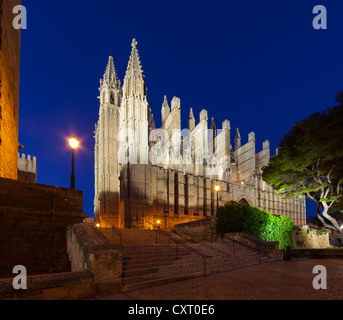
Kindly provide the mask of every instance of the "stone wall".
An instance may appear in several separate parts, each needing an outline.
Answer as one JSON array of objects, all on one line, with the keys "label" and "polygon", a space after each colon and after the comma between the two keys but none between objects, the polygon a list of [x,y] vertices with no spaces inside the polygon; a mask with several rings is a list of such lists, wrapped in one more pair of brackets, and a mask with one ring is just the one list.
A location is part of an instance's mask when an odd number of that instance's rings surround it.
[{"label": "stone wall", "polygon": [[20,0],[1,0],[0,3],[0,177],[17,179],[18,140],[19,95],[19,81],[20,59],[20,30],[14,29],[12,23],[14,16],[12,13],[14,6],[22,4]]},{"label": "stone wall", "polygon": [[268,255],[276,259],[277,260],[282,258],[282,253],[279,249],[279,242],[268,242],[252,236],[247,234],[238,232],[225,234],[224,236],[220,236],[216,234],[216,216],[210,218],[186,223],[177,225],[175,225],[175,232],[184,238],[198,243],[204,242],[232,242],[239,243],[252,249]]},{"label": "stone wall", "polygon": [[215,236],[216,215],[213,217],[209,218],[195,221],[182,224],[175,225],[175,232],[184,238],[198,242],[205,240],[213,240]]},{"label": "stone wall", "polygon": [[219,238],[219,241],[226,241],[224,240],[236,242],[248,247],[259,252],[270,256],[271,257],[275,258],[275,260],[279,260],[283,259],[283,251],[279,249],[279,242],[275,241],[266,241],[241,232],[234,233],[230,233],[224,234],[223,238]]},{"label": "stone wall", "polygon": [[[159,219],[161,228],[173,230],[175,225],[208,218],[216,215],[217,201],[216,185],[221,186],[218,195],[218,205],[223,206],[230,200],[244,203],[278,215],[284,215],[292,218],[296,225],[304,225],[306,216],[305,203],[305,198],[294,198],[283,200],[271,187],[260,181],[254,186],[240,183],[227,182],[177,171],[170,168],[166,169],[160,166],[133,164],[122,166],[120,178],[120,201],[119,212],[100,215],[96,215],[97,221],[101,222],[106,218],[119,228],[128,227],[151,228]],[[109,191],[106,195],[109,199],[111,195]]]},{"label": "stone wall", "polygon": [[293,243],[294,249],[325,249],[330,247],[329,236],[329,230],[318,230],[310,228],[295,228],[292,234]]},{"label": "stone wall", "polygon": [[74,190],[0,178],[0,278],[6,277],[12,274],[13,267],[17,265],[24,265],[27,269],[29,275],[45,273],[69,272],[71,268],[67,252],[66,229],[70,225],[82,222],[86,216],[83,212],[83,192]]},{"label": "stone wall", "polygon": [[122,271],[122,247],[119,245],[113,244],[95,227],[93,223],[84,223],[82,224],[74,225],[68,227],[67,238],[69,258],[71,262],[71,268],[73,272],[80,272],[85,271],[90,272],[93,276],[92,291],[98,295],[105,295],[120,292],[122,287],[122,281],[121,277]]},{"label": "stone wall", "polygon": [[31,155],[19,154],[18,155],[18,180],[23,181],[33,182],[37,182],[37,159],[35,156],[31,157]]},{"label": "stone wall", "polygon": [[26,281],[27,288],[19,290],[13,289],[13,280],[16,275],[0,280],[0,300],[75,300],[86,299],[96,295],[107,295],[120,292],[122,284],[121,276],[122,270],[122,247],[110,243],[99,230],[94,227],[94,223],[81,223],[83,224],[70,225],[67,229],[67,241],[68,253],[71,264],[71,272],[67,272],[51,274],[28,275]]},{"label": "stone wall", "polygon": [[32,276],[27,276],[27,289],[21,290],[15,290],[13,287],[13,278],[0,279],[0,299],[3,300],[77,300],[90,298],[93,294],[92,289],[92,285],[93,277],[91,273],[85,271],[83,272],[74,272],[55,274]]}]

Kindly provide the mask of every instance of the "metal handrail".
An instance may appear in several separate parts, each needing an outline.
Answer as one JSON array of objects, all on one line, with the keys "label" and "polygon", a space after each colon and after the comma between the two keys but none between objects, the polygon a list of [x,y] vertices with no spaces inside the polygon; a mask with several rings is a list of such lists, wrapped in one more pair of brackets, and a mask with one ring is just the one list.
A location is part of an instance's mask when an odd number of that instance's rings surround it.
[{"label": "metal handrail", "polygon": [[207,259],[213,258],[211,257],[213,256],[209,256],[187,245],[181,241],[177,239],[174,238],[164,231],[162,231],[159,227],[156,231],[156,245],[158,244],[157,241],[157,234],[159,233],[162,235],[175,242],[177,246],[177,261],[179,257],[178,252],[178,245],[180,245],[184,247],[186,249],[202,257],[204,262],[204,277],[206,277],[206,273]]},{"label": "metal handrail", "polygon": [[253,247],[246,244],[242,244],[242,243],[238,241],[240,237],[240,234],[238,237],[238,240],[231,238],[232,237],[227,237],[231,242],[232,240],[233,246],[233,254],[235,255],[236,251],[235,253],[235,245],[233,244],[237,243],[241,246],[244,246],[248,248],[258,252],[259,256],[259,264],[261,264],[261,250],[259,247],[258,249],[254,248]]},{"label": "metal handrail", "polygon": [[109,221],[106,219],[103,220],[106,222],[106,226],[107,228],[107,223],[108,223],[113,231],[113,235],[114,233],[115,232],[119,237],[120,241],[120,245],[122,245],[122,233],[116,228],[114,224],[113,224]]}]

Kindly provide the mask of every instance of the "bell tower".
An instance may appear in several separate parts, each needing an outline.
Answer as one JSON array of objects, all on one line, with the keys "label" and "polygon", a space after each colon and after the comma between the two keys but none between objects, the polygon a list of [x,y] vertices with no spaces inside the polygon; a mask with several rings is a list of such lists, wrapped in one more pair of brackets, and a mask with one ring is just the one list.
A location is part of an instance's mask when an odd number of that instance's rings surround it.
[{"label": "bell tower", "polygon": [[94,211],[98,222],[100,216],[106,218],[117,226],[120,226],[119,210],[120,188],[119,178],[118,149],[119,118],[122,93],[120,79],[119,81],[112,57],[110,55],[103,79],[100,80],[100,96],[98,97],[100,100],[99,119],[95,128],[95,196],[94,203],[95,209]]},{"label": "bell tower", "polygon": [[147,90],[140,59],[137,48],[137,41],[133,38],[132,45],[132,49],[123,85],[123,93],[120,116],[120,131],[121,135],[120,140],[120,156],[123,160],[123,164],[131,163],[132,164],[148,164],[149,148],[149,131],[151,115],[150,108],[147,99]]}]

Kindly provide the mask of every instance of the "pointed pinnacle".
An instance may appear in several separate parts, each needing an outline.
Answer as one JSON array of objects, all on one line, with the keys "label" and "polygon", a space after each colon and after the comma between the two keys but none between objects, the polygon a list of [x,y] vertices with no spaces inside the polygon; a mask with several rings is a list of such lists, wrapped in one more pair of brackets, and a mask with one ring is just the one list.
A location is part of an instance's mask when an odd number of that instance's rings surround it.
[{"label": "pointed pinnacle", "polygon": [[143,76],[143,72],[141,63],[137,47],[138,41],[137,43],[136,39],[133,39],[132,44],[132,49],[131,54],[128,65],[126,73],[126,76]]},{"label": "pointed pinnacle", "polygon": [[238,128],[237,127],[236,133],[236,137],[240,137],[240,133]]},{"label": "pointed pinnacle", "polygon": [[138,43],[135,38],[134,40],[133,38],[132,43],[133,44],[131,44],[133,48],[136,48],[138,44]]},{"label": "pointed pinnacle", "polygon": [[190,119],[192,119],[190,118],[195,119],[192,107],[190,110],[189,120]]},{"label": "pointed pinnacle", "polygon": [[167,97],[165,94],[164,99],[162,106],[164,107],[168,107],[169,109],[168,99],[167,101]]},{"label": "pointed pinnacle", "polygon": [[110,85],[115,82],[119,80],[117,74],[114,64],[112,55],[111,57],[110,55],[108,62],[105,73],[104,74],[104,82],[108,84],[106,85]]}]

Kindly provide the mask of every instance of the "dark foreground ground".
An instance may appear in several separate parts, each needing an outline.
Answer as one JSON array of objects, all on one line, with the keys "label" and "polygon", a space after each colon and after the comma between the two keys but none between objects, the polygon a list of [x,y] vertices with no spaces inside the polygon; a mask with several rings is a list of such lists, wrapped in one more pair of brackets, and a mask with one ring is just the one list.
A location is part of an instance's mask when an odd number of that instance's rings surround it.
[{"label": "dark foreground ground", "polygon": [[[164,285],[157,287],[145,289],[103,297],[93,297],[97,300],[214,300],[343,300],[343,260],[324,260],[302,259],[293,259],[290,261],[280,261],[267,264],[253,266],[248,268],[233,271],[209,276],[206,278],[198,278]],[[320,273],[313,273],[313,268],[318,265],[323,265],[327,271],[327,289],[316,290],[313,286],[313,280]]]}]

